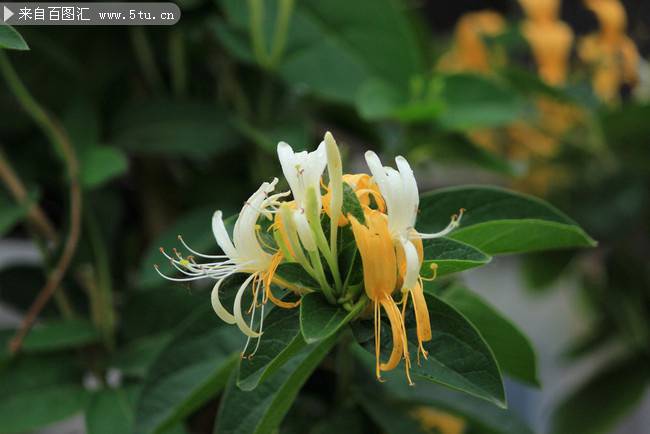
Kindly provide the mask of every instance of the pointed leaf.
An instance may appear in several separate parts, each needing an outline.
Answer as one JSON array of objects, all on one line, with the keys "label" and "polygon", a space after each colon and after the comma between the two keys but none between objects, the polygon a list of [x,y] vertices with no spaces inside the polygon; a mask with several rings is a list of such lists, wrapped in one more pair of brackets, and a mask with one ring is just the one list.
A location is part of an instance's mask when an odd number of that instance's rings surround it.
[{"label": "pointed leaf", "polygon": [[135,426],[135,432],[144,434],[157,433],[177,423],[212,397],[223,387],[238,357],[237,351],[240,344],[240,337],[234,327],[229,327],[220,321],[209,306],[201,307],[180,329],[175,336],[157,358],[147,375],[137,406]]},{"label": "pointed leaf", "polygon": [[338,336],[333,336],[328,339],[304,348],[272,376],[252,391],[243,391],[236,386],[236,375],[232,375],[221,403],[214,432],[216,434],[270,434],[276,430],[295,399],[300,389],[314,370],[336,342]]},{"label": "pointed leaf", "polygon": [[495,309],[479,296],[470,290],[460,285],[456,285],[443,293],[442,298],[466,317],[479,331],[494,353],[501,369],[514,378],[535,386],[540,386],[537,374],[537,365],[536,354],[530,341],[517,326]]},{"label": "pointed leaf", "polygon": [[29,50],[29,47],[25,41],[19,33],[11,26],[4,24],[0,25],[0,49],[25,50]]},{"label": "pointed leaf", "polygon": [[258,350],[251,359],[245,358],[240,361],[237,382],[237,386],[244,390],[252,390],[268,377],[280,368],[306,345],[300,333],[299,309],[274,308],[264,320],[264,330]]},{"label": "pointed leaf", "polygon": [[421,197],[417,229],[422,232],[437,232],[447,225],[451,216],[458,213],[461,208],[466,210],[459,228],[452,232],[448,237],[471,245],[488,254],[516,253],[572,247],[592,247],[596,243],[575,222],[555,208],[539,199],[499,188],[471,186],[442,189],[428,193]]},{"label": "pointed leaf", "polygon": [[436,276],[442,276],[485,265],[491,261],[491,257],[477,249],[467,244],[448,238],[436,238],[438,239],[423,240],[424,254],[424,260],[422,265],[420,274],[424,277],[432,277],[433,273],[431,267],[433,263],[437,265]]},{"label": "pointed leaf", "polygon": [[128,166],[128,162],[124,153],[118,148],[106,146],[90,146],[82,151],[80,158],[80,177],[82,185],[85,189],[92,189],[97,187],[126,172]]},{"label": "pointed leaf", "polygon": [[350,214],[357,219],[360,223],[365,224],[365,216],[362,208],[357,196],[351,186],[347,182],[343,182],[343,194],[342,213],[345,217]]},{"label": "pointed leaf", "polygon": [[313,343],[323,339],[327,338],[335,333],[343,326],[358,315],[361,310],[365,307],[365,303],[360,303],[351,311],[345,310],[342,306],[329,304],[325,298],[317,293],[311,293],[302,297],[300,308],[300,324],[302,335],[307,343]]},{"label": "pointed leaf", "polygon": [[[441,299],[429,293],[424,293],[431,323],[432,339],[422,345],[428,353],[428,359],[420,358],[420,366],[415,362],[417,343],[414,318],[411,305],[407,306],[406,322],[411,356],[414,361],[411,368],[411,374],[423,379],[415,382],[432,381],[489,401],[501,407],[506,407],[505,396],[500,370],[491,350],[476,328],[460,313]],[[371,321],[367,321],[355,325],[355,335],[366,350],[374,354],[374,341]],[[389,355],[392,344],[390,325],[384,324],[382,328],[382,360],[386,360]]]}]

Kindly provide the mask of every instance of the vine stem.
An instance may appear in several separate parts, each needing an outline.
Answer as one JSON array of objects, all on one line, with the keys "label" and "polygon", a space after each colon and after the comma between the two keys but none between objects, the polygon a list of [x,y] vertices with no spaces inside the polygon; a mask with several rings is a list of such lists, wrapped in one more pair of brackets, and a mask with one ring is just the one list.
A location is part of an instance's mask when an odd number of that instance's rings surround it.
[{"label": "vine stem", "polygon": [[65,132],[57,123],[38,103],[29,92],[11,64],[4,51],[0,50],[0,70],[7,84],[22,107],[27,112],[43,131],[61,157],[66,167],[69,180],[69,209],[70,229],[60,257],[41,290],[25,316],[18,331],[9,343],[9,349],[13,354],[20,350],[24,339],[30,331],[38,316],[60,284],[70,264],[76,250],[80,234],[82,202],[82,197],[79,179],[79,168],[75,151]]}]

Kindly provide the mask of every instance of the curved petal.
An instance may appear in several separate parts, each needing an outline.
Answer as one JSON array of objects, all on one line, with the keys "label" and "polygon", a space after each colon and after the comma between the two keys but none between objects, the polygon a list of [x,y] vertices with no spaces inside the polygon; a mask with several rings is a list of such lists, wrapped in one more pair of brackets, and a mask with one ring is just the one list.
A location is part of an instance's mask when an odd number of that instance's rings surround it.
[{"label": "curved petal", "polygon": [[316,251],[317,247],[311,230],[305,214],[302,210],[298,210],[293,211],[293,216],[297,231],[301,242],[304,247],[308,251]]},{"label": "curved petal", "polygon": [[221,211],[216,211],[213,216],[212,221],[212,227],[213,233],[217,243],[224,252],[229,258],[233,259],[237,256],[237,252],[224,225]]},{"label": "curved petal", "polygon": [[401,242],[404,252],[405,260],[406,264],[402,288],[404,290],[412,290],[417,284],[421,265],[417,249],[411,241],[402,239]]},{"label": "curved petal", "polygon": [[401,156],[397,156],[395,160],[401,176],[403,192],[405,196],[405,203],[408,207],[407,211],[409,214],[409,226],[413,227],[416,219],[419,202],[419,194],[416,180],[413,172],[407,160]]},{"label": "curved petal", "polygon": [[302,197],[295,197],[301,193],[299,193],[300,189],[300,185],[298,177],[298,172],[296,169],[296,155],[290,145],[285,142],[279,142],[277,148],[278,159],[279,159],[283,173],[287,181],[296,201],[302,201]]},{"label": "curved petal", "polygon": [[236,295],[234,303],[233,310],[235,321],[239,329],[247,336],[253,338],[261,337],[261,333],[256,332],[249,327],[245,320],[241,309],[241,305],[243,294],[253,278],[257,275],[252,273],[244,282],[240,287]]},{"label": "curved petal", "polygon": [[235,324],[236,321],[234,316],[228,312],[222,304],[219,297],[219,289],[221,285],[232,273],[231,273],[218,280],[214,286],[211,295],[211,303],[214,310],[217,315],[220,319],[228,324]]}]

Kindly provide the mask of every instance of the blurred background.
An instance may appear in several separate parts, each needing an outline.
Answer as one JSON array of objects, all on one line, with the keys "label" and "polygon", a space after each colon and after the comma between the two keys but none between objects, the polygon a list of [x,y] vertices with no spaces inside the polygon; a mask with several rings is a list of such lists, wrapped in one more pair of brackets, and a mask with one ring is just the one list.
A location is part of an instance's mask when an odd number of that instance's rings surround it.
[{"label": "blurred background", "polygon": [[[337,137],[349,172],[365,171],[362,152],[371,147],[387,159],[400,153],[412,161],[421,190],[460,184],[495,184],[543,197],[576,220],[601,244],[591,251],[564,251],[495,260],[490,266],[468,274],[467,280],[528,334],[538,352],[541,390],[508,380],[510,407],[537,432],[645,434],[650,428],[650,212],[650,65],[650,2],[609,0],[559,1],[549,0],[491,1],[341,0],[181,0],[182,18],[174,27],[19,27],[30,51],[0,50],[0,181],[0,328],[0,379],[0,394],[17,393],[7,373],[14,367],[5,348],[49,277],[64,270],[53,297],[38,314],[38,319],[73,318],[78,326],[61,332],[74,351],[74,372],[83,374],[85,387],[66,389],[57,414],[38,414],[27,431],[59,433],[87,432],[83,416],[78,416],[84,389],[146,380],[147,370],[169,333],[199,301],[189,288],[162,281],[153,270],[161,246],[172,246],[180,232],[200,250],[213,249],[208,224],[215,208],[233,214],[256,185],[280,173],[274,150],[281,139],[298,149],[313,149],[328,129]],[[21,366],[34,383],[21,392],[36,409],[40,402],[27,392],[41,388],[38,372],[58,361],[33,342]],[[190,425],[200,431],[209,408],[196,413]]]}]

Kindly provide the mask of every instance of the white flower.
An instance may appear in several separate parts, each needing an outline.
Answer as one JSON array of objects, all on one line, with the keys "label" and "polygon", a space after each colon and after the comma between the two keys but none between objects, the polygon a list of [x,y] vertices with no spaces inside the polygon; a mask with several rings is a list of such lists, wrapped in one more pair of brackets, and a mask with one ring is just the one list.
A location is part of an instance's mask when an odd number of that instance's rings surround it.
[{"label": "white flower", "polygon": [[428,234],[419,233],[415,228],[416,221],[419,204],[419,196],[417,183],[412,170],[406,159],[401,156],[396,157],[395,161],[398,169],[383,166],[378,156],[373,151],[367,151],[364,156],[375,181],[378,185],[387,207],[388,227],[394,241],[402,246],[406,262],[406,270],[402,290],[410,290],[417,285],[421,263],[416,247],[412,240],[438,238],[447,235],[459,225],[461,215],[453,218],[447,227],[438,233]]},{"label": "white flower", "polygon": [[321,194],[320,185],[321,177],[326,167],[327,161],[325,142],[321,142],[317,149],[312,152],[303,151],[295,153],[289,144],[283,142],[279,142],[277,148],[277,152],[283,172],[292,192],[297,208],[304,208],[306,199],[306,193],[309,188],[313,187],[317,194],[317,204],[320,211],[321,205]]},{"label": "white flower", "polygon": [[[166,279],[176,281],[187,281],[208,278],[216,280],[211,295],[212,305],[216,313],[225,323],[237,325],[241,331],[250,338],[259,338],[261,334],[264,303],[260,303],[260,298],[264,301],[264,282],[266,274],[272,266],[274,255],[265,251],[260,242],[258,220],[261,214],[269,218],[279,204],[278,199],[289,193],[282,193],[271,195],[278,181],[277,177],[271,182],[264,182],[256,192],[246,201],[239,214],[234,227],[232,241],[224,224],[221,211],[214,212],[212,222],[212,229],[217,243],[226,255],[207,255],[199,253],[189,247],[179,235],[179,239],[190,252],[203,258],[215,260],[213,262],[197,264],[191,257],[184,259],[175,251],[177,258],[173,258],[161,250],[176,269],[186,276],[182,278],[174,278],[163,275]],[[221,304],[219,290],[224,281],[234,273],[245,273],[250,274],[239,288],[235,297],[232,314]],[[252,283],[253,298],[250,321],[247,325],[242,309],[242,300],[245,290]],[[262,309],[258,331],[253,330],[256,308],[261,305]]]}]

